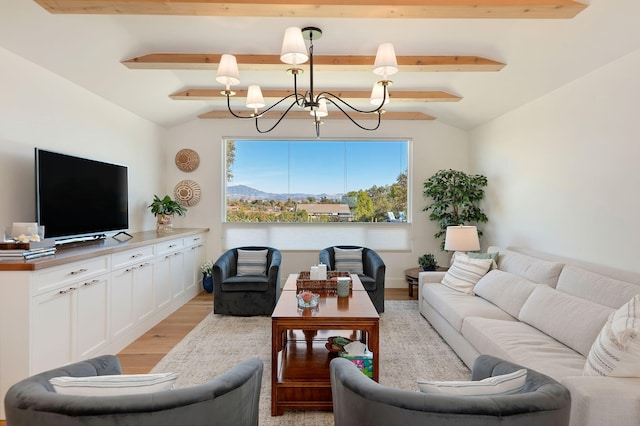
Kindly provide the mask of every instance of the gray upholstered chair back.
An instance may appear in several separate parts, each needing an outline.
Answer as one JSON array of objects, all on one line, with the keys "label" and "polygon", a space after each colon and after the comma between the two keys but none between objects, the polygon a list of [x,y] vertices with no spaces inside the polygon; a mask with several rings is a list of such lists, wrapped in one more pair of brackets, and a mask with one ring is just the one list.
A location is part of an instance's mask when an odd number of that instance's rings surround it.
[{"label": "gray upholstered chair back", "polygon": [[114,356],[106,355],[37,374],[13,385],[5,395],[5,407],[8,426],[114,425],[146,425],[153,426],[172,425],[222,425],[227,424],[253,426],[258,425],[258,411],[260,390],[263,371],[263,361],[254,358],[243,361],[219,376],[201,385],[147,394],[100,397],[84,397],[56,394],[49,382],[50,378],[64,376],[83,377],[101,375],[122,374],[119,360]]},{"label": "gray upholstered chair back", "polygon": [[[349,361],[343,358],[333,359],[330,365],[335,426],[346,426],[357,425],[362,426],[417,425],[460,426],[482,425],[537,426],[565,426],[569,424],[571,400],[569,390],[561,384],[549,377],[529,369],[523,393],[510,395],[469,397],[432,394],[386,387],[375,382],[364,375]],[[483,354],[475,361],[472,371],[472,380],[478,380],[515,371],[524,367]]]}]

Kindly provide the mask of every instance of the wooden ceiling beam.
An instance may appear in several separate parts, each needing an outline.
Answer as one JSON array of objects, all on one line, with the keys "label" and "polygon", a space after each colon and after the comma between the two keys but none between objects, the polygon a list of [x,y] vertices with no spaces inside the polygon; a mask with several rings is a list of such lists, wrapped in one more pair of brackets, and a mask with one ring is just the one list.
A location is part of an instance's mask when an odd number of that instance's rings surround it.
[{"label": "wooden ceiling beam", "polygon": [[[461,97],[442,91],[398,91],[391,89],[389,97],[394,102],[409,102],[413,101],[426,102],[457,102],[461,100]],[[226,99],[226,96],[222,94],[220,89],[188,89],[188,90],[177,92],[169,96],[174,100],[217,100]],[[345,100],[356,99],[370,99],[371,91],[348,90],[334,89],[332,90],[325,90]],[[262,94],[265,99],[280,99],[293,93],[293,90],[279,89],[263,89]],[[237,89],[234,98],[246,98],[247,94],[247,89]]]},{"label": "wooden ceiling beam", "polygon": [[[385,112],[382,116],[382,120],[435,120],[435,116],[420,112]],[[197,116],[202,119],[235,119],[227,110],[215,110]],[[285,118],[302,119],[307,119],[312,121],[312,118],[308,112],[302,111],[290,111]],[[377,120],[377,114],[363,114],[350,112],[349,114],[355,121],[364,120]],[[342,113],[334,111],[330,111],[329,115],[322,120],[337,120],[348,119]],[[262,117],[267,120],[276,120],[282,116],[282,111],[271,111]],[[242,111],[238,110],[233,112],[242,116],[247,116],[250,112],[247,110]]]},{"label": "wooden ceiling beam", "polygon": [[485,18],[530,19],[571,19],[587,7],[584,3],[572,0],[385,0],[326,0],[320,3],[316,0],[36,0],[36,2],[51,13],[62,14],[92,14],[226,16],[302,17],[356,18]]},{"label": "wooden ceiling beam", "polygon": [[[506,64],[476,56],[398,56],[397,60],[400,72],[460,72],[483,71],[500,71]],[[155,53],[122,61],[122,64],[131,69],[184,70],[216,70],[222,54],[189,54]],[[375,60],[375,56],[354,56],[314,55],[314,71],[371,71]],[[262,55],[241,54],[235,55],[241,71],[251,71],[286,70],[286,64],[281,63],[279,55]],[[308,69],[308,64],[302,64],[302,69]]]}]

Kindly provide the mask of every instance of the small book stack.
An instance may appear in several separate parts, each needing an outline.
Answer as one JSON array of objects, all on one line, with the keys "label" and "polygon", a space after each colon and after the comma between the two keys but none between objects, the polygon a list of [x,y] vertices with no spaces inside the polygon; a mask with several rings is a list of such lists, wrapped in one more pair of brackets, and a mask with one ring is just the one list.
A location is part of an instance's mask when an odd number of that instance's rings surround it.
[{"label": "small book stack", "polygon": [[23,259],[27,260],[55,254],[56,252],[55,242],[44,240],[45,241],[23,243],[19,242],[4,242],[0,243],[0,260],[16,260]]}]

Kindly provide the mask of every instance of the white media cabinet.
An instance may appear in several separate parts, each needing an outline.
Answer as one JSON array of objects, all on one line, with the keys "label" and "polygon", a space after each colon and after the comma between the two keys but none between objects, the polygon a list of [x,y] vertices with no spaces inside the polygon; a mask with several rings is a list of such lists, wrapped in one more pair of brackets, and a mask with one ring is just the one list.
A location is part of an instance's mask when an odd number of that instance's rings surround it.
[{"label": "white media cabinet", "polygon": [[0,419],[5,419],[4,396],[11,385],[28,376],[73,362],[104,354],[116,354],[202,290],[200,266],[205,262],[207,229],[189,229],[163,233],[152,231],[133,233],[131,239],[121,242],[111,238],[89,244],[59,249],[55,255],[32,260],[0,261]]}]

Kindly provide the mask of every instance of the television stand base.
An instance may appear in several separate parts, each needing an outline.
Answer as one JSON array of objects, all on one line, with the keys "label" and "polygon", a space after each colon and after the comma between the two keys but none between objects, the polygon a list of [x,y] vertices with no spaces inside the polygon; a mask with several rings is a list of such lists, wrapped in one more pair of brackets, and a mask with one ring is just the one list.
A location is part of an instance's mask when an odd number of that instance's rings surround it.
[{"label": "television stand base", "polygon": [[124,231],[120,231],[111,237],[119,242],[121,242],[126,241],[134,237],[130,234]]},{"label": "television stand base", "polygon": [[77,237],[66,238],[54,241],[57,248],[69,247],[72,245],[83,244],[87,243],[100,242],[106,239],[106,234],[96,234],[96,235]]}]

